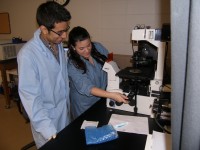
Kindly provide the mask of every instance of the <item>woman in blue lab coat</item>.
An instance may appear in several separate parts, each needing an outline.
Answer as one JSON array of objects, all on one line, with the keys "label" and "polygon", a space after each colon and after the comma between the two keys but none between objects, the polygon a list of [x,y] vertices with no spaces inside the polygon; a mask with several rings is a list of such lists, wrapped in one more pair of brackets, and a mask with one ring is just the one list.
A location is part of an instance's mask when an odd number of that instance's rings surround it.
[{"label": "woman in blue lab coat", "polygon": [[62,43],[67,37],[67,31],[69,28],[69,21],[71,17],[70,13],[62,6],[55,2],[47,2],[40,5],[37,11],[37,18],[39,29],[34,33],[34,37],[29,41],[23,47],[18,54],[17,61],[18,59],[19,83],[19,94],[24,107],[29,117],[33,136],[36,145],[38,149],[43,145],[49,140],[56,137],[56,134],[60,131],[70,123],[70,112],[69,89],[69,85],[67,65],[65,54]]},{"label": "woman in blue lab coat", "polygon": [[74,119],[80,115],[95,103],[102,98],[110,98],[118,102],[122,102],[127,103],[127,97],[122,94],[115,92],[111,92],[105,91],[107,83],[107,74],[102,69],[104,63],[107,58],[108,50],[101,44],[96,42],[92,42],[89,34],[87,30],[79,26],[72,29],[69,34],[68,47],[69,47],[68,54],[69,60],[68,67],[68,71],[70,83],[70,89],[71,109],[72,115]]}]

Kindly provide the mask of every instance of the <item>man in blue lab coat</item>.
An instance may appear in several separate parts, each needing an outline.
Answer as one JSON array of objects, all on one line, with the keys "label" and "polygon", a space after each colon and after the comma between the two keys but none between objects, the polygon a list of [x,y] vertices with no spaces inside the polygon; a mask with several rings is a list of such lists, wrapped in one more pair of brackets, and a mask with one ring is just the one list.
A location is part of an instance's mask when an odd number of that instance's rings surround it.
[{"label": "man in blue lab coat", "polygon": [[57,3],[53,2],[47,2],[42,4],[38,7],[36,16],[39,29],[34,33],[34,37],[29,41],[25,44],[18,54],[17,61],[18,59],[19,83],[19,94],[24,107],[29,117],[34,140],[38,149],[43,145],[49,140],[55,138],[57,133],[70,123],[70,112],[69,89],[69,85],[67,69],[67,64],[62,43],[67,37],[68,32],[69,28],[69,22],[71,18],[70,12],[62,6]]}]

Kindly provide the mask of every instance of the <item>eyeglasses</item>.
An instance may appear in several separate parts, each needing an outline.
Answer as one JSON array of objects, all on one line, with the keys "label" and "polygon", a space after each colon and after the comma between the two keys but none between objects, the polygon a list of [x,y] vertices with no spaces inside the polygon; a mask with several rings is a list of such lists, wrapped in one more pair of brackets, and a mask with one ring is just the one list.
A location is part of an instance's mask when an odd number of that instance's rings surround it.
[{"label": "eyeglasses", "polygon": [[51,31],[58,35],[58,36],[62,36],[64,32],[69,32],[67,31],[71,28],[70,27],[69,25],[68,28],[65,30],[59,31],[57,32],[51,29],[49,30]]}]

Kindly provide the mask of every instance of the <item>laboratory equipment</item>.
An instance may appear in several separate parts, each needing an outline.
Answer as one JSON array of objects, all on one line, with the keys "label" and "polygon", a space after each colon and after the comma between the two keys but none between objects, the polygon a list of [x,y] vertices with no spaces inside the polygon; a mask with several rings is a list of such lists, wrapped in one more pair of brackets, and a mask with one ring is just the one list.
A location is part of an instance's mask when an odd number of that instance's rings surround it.
[{"label": "laboratory equipment", "polygon": [[161,40],[162,29],[136,28],[132,31],[132,38],[133,44],[137,46],[136,50],[134,50],[133,55],[133,66],[120,70],[117,65],[114,61],[106,62],[102,69],[108,73],[108,84],[107,91],[117,91],[122,93],[128,96],[129,100],[128,104],[119,103],[114,101],[110,99],[107,99],[107,107],[128,111],[134,112],[135,114],[139,113],[142,114],[149,115],[153,118],[153,113],[152,109],[155,101],[158,101],[161,93],[163,82],[164,63],[165,57],[165,46],[166,42]]}]

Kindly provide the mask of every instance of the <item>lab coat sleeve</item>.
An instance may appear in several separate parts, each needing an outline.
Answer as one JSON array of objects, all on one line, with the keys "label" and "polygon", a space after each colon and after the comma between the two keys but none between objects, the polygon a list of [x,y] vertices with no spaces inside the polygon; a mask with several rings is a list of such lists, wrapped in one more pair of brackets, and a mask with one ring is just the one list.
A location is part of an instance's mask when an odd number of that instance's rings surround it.
[{"label": "lab coat sleeve", "polygon": [[47,109],[45,108],[47,107],[43,107],[43,97],[41,96],[42,91],[40,90],[39,73],[37,69],[37,66],[35,62],[34,58],[30,57],[31,54],[23,53],[22,55],[22,53],[18,55],[18,62],[19,82],[19,94],[22,102],[24,106],[32,124],[35,130],[40,133],[47,139],[53,135],[57,132],[55,127],[48,114],[49,114]]}]

